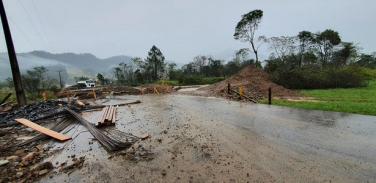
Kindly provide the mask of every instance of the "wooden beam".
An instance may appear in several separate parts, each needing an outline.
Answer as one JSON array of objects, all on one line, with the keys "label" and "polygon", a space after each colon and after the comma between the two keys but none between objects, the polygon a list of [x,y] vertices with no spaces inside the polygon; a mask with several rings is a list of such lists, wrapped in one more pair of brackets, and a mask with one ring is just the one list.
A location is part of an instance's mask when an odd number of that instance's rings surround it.
[{"label": "wooden beam", "polygon": [[112,125],[114,125],[116,121],[116,109],[118,108],[114,107],[114,109],[112,121]]},{"label": "wooden beam", "polygon": [[51,130],[37,124],[30,121],[26,119],[21,118],[19,119],[15,119],[15,121],[16,121],[35,130],[40,132],[44,134],[59,140],[61,141],[65,141],[66,140],[71,139],[71,138],[62,134]]}]

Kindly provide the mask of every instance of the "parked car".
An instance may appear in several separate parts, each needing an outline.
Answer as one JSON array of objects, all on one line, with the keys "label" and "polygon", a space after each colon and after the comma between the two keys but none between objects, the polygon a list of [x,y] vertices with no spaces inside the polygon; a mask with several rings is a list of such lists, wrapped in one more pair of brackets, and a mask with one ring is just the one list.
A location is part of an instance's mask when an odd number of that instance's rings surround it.
[{"label": "parked car", "polygon": [[87,80],[85,81],[78,81],[77,84],[79,87],[96,87],[96,82],[93,80]]}]

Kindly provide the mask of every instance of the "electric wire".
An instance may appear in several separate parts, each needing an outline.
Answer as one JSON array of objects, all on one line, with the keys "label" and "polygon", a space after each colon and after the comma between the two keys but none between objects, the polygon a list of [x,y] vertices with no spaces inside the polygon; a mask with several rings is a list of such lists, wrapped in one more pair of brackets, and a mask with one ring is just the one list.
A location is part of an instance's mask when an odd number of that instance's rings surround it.
[{"label": "electric wire", "polygon": [[42,26],[44,33],[45,34],[50,47],[53,52],[53,47],[52,46],[49,38],[47,33],[46,32],[46,31],[42,22],[38,11],[35,5],[33,0],[31,1],[38,16],[38,18]]},{"label": "electric wire", "polygon": [[21,4],[24,10],[32,24],[34,28],[38,35],[38,36],[46,49],[47,49],[47,47],[44,42],[39,33],[36,27],[31,18],[27,12],[25,7],[24,6],[22,2],[22,0],[19,0],[19,1]]},{"label": "electric wire", "polygon": [[13,23],[24,36],[35,50],[36,48],[25,34],[15,22],[10,16],[8,16],[11,21],[12,23],[13,21]]}]

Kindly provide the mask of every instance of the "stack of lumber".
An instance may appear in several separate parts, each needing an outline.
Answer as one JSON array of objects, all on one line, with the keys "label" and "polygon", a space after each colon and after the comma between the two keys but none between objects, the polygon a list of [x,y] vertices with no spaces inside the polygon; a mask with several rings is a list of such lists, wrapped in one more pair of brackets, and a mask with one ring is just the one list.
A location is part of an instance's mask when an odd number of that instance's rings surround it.
[{"label": "stack of lumber", "polygon": [[111,105],[109,106],[105,106],[107,107],[103,108],[101,117],[99,121],[96,125],[97,126],[114,125],[115,125],[116,117],[116,107],[115,107]]}]

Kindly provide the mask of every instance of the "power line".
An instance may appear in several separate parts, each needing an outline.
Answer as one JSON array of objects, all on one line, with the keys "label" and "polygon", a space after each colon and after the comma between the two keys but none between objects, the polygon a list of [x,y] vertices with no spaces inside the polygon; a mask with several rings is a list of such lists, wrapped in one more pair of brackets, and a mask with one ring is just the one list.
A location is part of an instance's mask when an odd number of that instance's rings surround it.
[{"label": "power line", "polygon": [[36,28],[32,20],[26,10],[21,0],[18,1],[21,3],[21,4],[24,10],[32,24],[37,33],[43,44],[46,49],[47,49],[47,47],[44,42]]},{"label": "power line", "polygon": [[33,0],[32,1],[32,3],[37,13],[38,17],[43,29],[44,33],[46,36],[50,47],[53,52],[53,49],[49,38],[46,32],[43,24],[40,17],[37,9],[35,5]]},{"label": "power line", "polygon": [[24,33],[20,28],[15,22],[16,21],[12,21],[14,20],[9,16],[9,18],[13,23],[19,30],[24,36],[32,46],[36,51],[36,48]]}]

